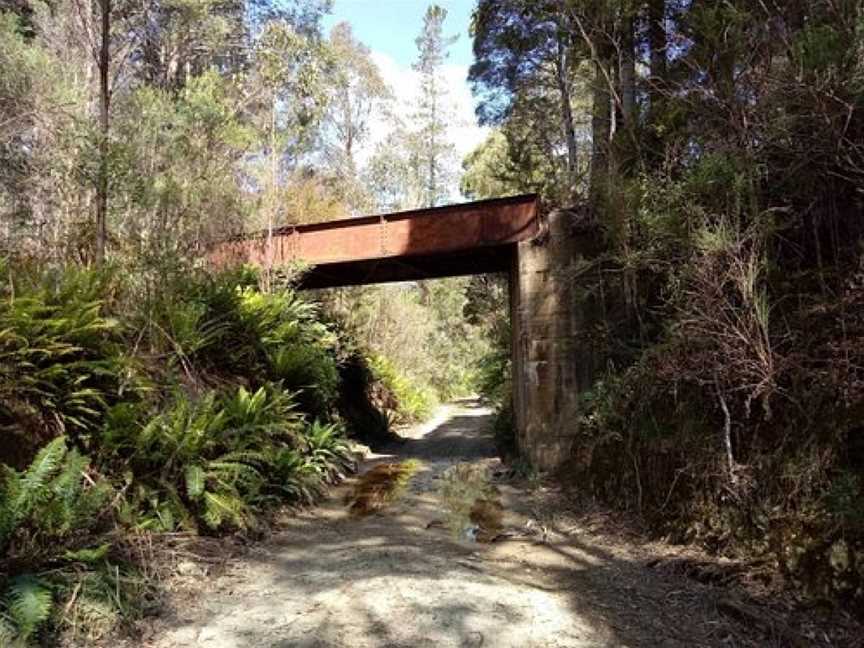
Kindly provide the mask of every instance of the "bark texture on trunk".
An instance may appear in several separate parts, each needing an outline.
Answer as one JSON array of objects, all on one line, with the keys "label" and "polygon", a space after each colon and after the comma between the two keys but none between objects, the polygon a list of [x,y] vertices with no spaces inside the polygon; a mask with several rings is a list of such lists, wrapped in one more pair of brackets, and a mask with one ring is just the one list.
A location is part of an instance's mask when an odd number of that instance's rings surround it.
[{"label": "bark texture on trunk", "polygon": [[99,93],[100,157],[96,196],[95,251],[95,260],[97,264],[102,264],[105,260],[107,237],[107,221],[109,182],[108,175],[108,141],[110,126],[110,113],[111,89],[109,84],[111,0],[100,0],[101,16],[101,35],[98,61],[99,75]]}]

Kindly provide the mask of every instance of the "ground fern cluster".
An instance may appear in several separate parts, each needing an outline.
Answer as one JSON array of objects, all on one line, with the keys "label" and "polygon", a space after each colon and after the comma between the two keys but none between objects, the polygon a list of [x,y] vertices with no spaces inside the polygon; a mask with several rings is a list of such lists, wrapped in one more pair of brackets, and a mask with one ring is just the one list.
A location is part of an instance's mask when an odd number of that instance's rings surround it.
[{"label": "ground fern cluster", "polygon": [[125,549],[126,538],[152,533],[218,534],[257,531],[275,506],[309,504],[353,468],[354,460],[338,409],[340,338],[311,305],[289,289],[266,294],[258,290],[255,274],[243,271],[214,277],[188,269],[166,278],[161,291],[151,291],[116,269],[47,271],[21,266],[0,286],[0,594],[0,645],[25,645],[63,631],[92,639],[141,611],[151,593],[141,568]]}]

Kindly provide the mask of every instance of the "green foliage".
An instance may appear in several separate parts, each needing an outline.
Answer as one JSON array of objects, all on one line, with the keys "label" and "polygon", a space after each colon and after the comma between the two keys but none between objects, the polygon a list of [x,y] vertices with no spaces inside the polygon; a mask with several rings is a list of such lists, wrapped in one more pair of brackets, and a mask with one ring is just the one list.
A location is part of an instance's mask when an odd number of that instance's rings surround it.
[{"label": "green foliage", "polygon": [[495,408],[492,429],[496,447],[499,455],[505,460],[514,458],[519,455],[519,450],[516,439],[516,424],[512,401],[512,397],[508,395],[505,400],[501,401]]},{"label": "green foliage", "polygon": [[212,392],[194,401],[181,393],[168,409],[144,423],[131,423],[121,412],[110,419],[101,439],[103,451],[124,457],[132,473],[140,505],[147,511],[138,524],[143,527],[170,530],[176,525],[194,520],[214,530],[226,525],[241,528],[246,527],[251,515],[250,507],[262,500],[267,480],[268,455],[284,444],[293,442],[302,424],[290,394],[271,386],[251,393],[241,387],[235,394],[221,397]]},{"label": "green foliage", "polygon": [[15,626],[20,640],[27,640],[34,634],[38,627],[49,618],[53,603],[51,590],[45,583],[29,575],[14,578],[9,584],[6,593],[8,615]]},{"label": "green foliage", "polygon": [[264,369],[271,380],[281,381],[287,388],[298,391],[305,411],[311,416],[328,417],[337,392],[338,374],[333,350],[336,340],[328,327],[319,320],[316,307],[289,290],[274,294],[263,294],[248,288],[241,293],[239,306],[240,320],[247,331],[259,341]]},{"label": "green foliage", "polygon": [[104,453],[120,457],[131,472],[133,503],[141,512],[127,511],[126,516],[129,521],[145,529],[162,530],[207,528],[212,531],[244,528],[254,524],[256,515],[266,504],[287,499],[308,503],[317,497],[325,484],[341,477],[351,466],[350,452],[339,427],[317,422],[307,425],[297,410],[294,395],[271,383],[251,392],[242,387],[229,394],[208,393],[194,400],[179,392],[166,410],[142,424],[126,407],[113,412],[100,439]]},{"label": "green foliage", "polygon": [[59,540],[71,540],[78,536],[86,536],[88,532],[98,526],[98,516],[108,503],[110,488],[102,481],[94,483],[85,476],[89,461],[75,450],[68,450],[65,437],[57,437],[38,452],[30,465],[22,473],[3,465],[0,487],[0,550],[7,555],[28,554],[36,560],[40,553],[54,551],[53,543]]},{"label": "green foliage", "polygon": [[342,479],[347,473],[353,469],[354,463],[342,429],[338,424],[325,424],[315,420],[312,424],[306,427],[303,434],[303,441],[305,448],[306,460],[324,480],[331,483]]},{"label": "green foliage", "polygon": [[862,501],[862,493],[864,493],[864,479],[858,474],[849,471],[845,471],[835,476],[828,491],[825,496],[825,501],[830,512],[837,516],[846,528],[853,532],[864,530],[864,501]]},{"label": "green foliage", "polygon": [[804,69],[811,73],[828,71],[832,67],[839,67],[850,54],[848,43],[844,43],[843,37],[833,25],[823,24],[809,27],[796,34],[796,41],[795,46],[797,57]]},{"label": "green foliage", "polygon": [[[78,614],[88,600],[115,617],[126,588],[119,585],[119,566],[112,566],[106,571],[111,545],[108,541],[93,547],[93,539],[105,531],[111,519],[111,489],[104,480],[92,474],[88,459],[68,449],[64,437],[58,437],[41,449],[28,467],[20,473],[4,465],[0,480],[0,575],[0,637],[10,645],[24,645],[38,634],[49,622],[61,625],[64,619],[56,601],[74,590],[81,596],[69,602],[65,610]],[[111,572],[110,581],[99,596],[88,599],[84,583],[107,578]]]},{"label": "green foliage", "polygon": [[256,387],[268,382],[279,382],[288,390],[296,392],[302,411],[311,417],[330,418],[338,390],[338,373],[335,354],[337,338],[320,317],[316,306],[288,288],[270,294],[257,291],[257,275],[247,268],[215,275],[193,272],[176,278],[176,287],[155,296],[149,307],[138,314],[141,329],[149,332],[149,339],[155,352],[167,356],[170,367],[191,375],[210,374],[247,379]]},{"label": "green foliage", "polygon": [[[347,337],[355,341],[357,347],[370,356],[371,365],[382,362],[391,366],[379,366],[383,382],[393,391],[405,391],[398,399],[402,406],[421,414],[438,400],[444,401],[471,394],[476,387],[477,360],[487,349],[487,322],[470,317],[471,300],[469,279],[453,278],[412,285],[406,284],[390,286],[340,289],[325,296],[325,303],[328,311],[343,328]],[[391,410],[398,410],[398,405],[381,403]],[[397,376],[411,385],[398,384]],[[501,304],[496,303],[493,309],[498,310]]]},{"label": "green foliage", "polygon": [[296,344],[281,346],[270,352],[268,357],[272,377],[291,387],[300,391],[299,396],[305,411],[313,415],[325,416],[329,415],[338,390],[338,371],[332,354],[325,348],[315,343]]},{"label": "green foliage", "polygon": [[51,433],[66,433],[80,439],[96,424],[107,406],[120,395],[125,368],[120,352],[117,321],[105,315],[104,297],[110,294],[110,279],[107,274],[70,269],[55,276],[36,274],[30,278],[23,274],[13,282],[7,280],[0,288],[4,296],[0,306],[0,418],[7,427],[18,434],[39,438]]},{"label": "green foliage", "polygon": [[431,415],[436,403],[434,392],[430,388],[419,385],[408,376],[400,372],[391,361],[382,356],[370,356],[369,364],[376,379],[380,380],[393,395],[396,401],[396,407],[394,413],[394,422],[410,422],[423,420]]},{"label": "green foliage", "polygon": [[493,331],[494,337],[493,343],[489,349],[478,361],[476,384],[477,391],[486,399],[496,405],[501,405],[509,398],[511,389],[510,382],[512,357],[511,344],[511,328],[509,322],[502,322],[500,326],[496,326]]}]

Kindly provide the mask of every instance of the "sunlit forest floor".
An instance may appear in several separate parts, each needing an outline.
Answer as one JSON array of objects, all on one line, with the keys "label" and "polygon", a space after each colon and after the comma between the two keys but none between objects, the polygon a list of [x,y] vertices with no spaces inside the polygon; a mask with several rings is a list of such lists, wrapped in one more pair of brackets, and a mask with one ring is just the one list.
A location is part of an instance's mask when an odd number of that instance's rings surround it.
[{"label": "sunlit forest floor", "polygon": [[[215,574],[207,563],[186,563],[162,614],[142,627],[134,645],[158,648],[205,646],[216,648],[315,647],[351,648],[444,646],[531,647],[628,646],[755,646],[838,645],[800,615],[788,615],[776,604],[764,607],[744,591],[724,581],[722,563],[704,563],[666,547],[638,542],[635,536],[609,532],[609,520],[566,512],[560,492],[507,470],[496,457],[489,431],[491,412],[473,400],[442,407],[431,423],[401,431],[402,441],[371,453],[360,474],[381,463],[417,459],[422,465],[399,499],[363,518],[350,515],[345,504],[352,490],[352,479],[335,491],[322,506],[284,519],[271,539],[230,560]],[[446,470],[463,461],[488,470],[504,512],[500,531],[486,543],[453,534],[440,493]],[[697,580],[692,573],[716,575]]]}]

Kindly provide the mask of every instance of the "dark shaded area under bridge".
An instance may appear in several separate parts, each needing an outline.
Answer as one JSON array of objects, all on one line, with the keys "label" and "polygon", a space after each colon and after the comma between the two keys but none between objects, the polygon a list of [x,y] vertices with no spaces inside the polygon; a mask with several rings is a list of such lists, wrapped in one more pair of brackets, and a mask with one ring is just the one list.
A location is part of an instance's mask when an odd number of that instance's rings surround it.
[{"label": "dark shaded area under bridge", "polygon": [[320,223],[281,227],[275,230],[269,246],[266,232],[237,238],[219,243],[210,252],[210,259],[218,265],[250,264],[265,267],[278,267],[301,261],[311,266],[301,280],[300,288],[312,289],[512,271],[518,242],[533,238],[539,233],[538,196],[531,194],[376,216],[358,217]]}]

